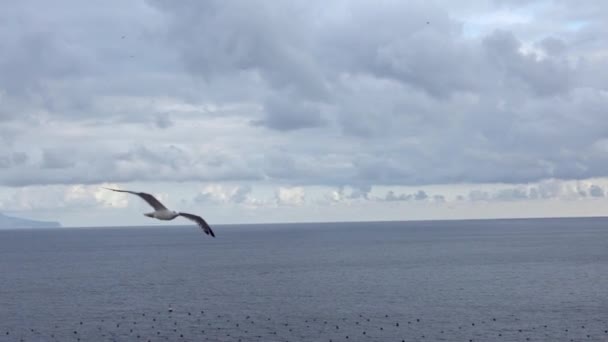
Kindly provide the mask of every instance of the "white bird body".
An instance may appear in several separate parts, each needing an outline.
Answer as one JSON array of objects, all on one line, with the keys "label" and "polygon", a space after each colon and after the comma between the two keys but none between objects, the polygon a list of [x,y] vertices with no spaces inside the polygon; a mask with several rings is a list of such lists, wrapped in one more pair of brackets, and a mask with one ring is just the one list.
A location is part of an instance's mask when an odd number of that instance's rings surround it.
[{"label": "white bird body", "polygon": [[148,217],[155,218],[161,220],[172,220],[178,216],[180,215],[176,212],[171,210],[164,210],[160,209],[162,210],[157,210],[153,212],[149,213],[145,213],[144,215]]},{"label": "white bird body", "polygon": [[117,192],[121,192],[133,194],[138,196],[144,200],[155,209],[155,211],[144,214],[145,216],[166,221],[172,220],[179,216],[181,216],[193,221],[208,235],[215,237],[215,235],[212,229],[202,217],[188,213],[172,211],[168,209],[159,201],[153,196],[147,193],[116,189],[104,188],[105,189]]}]

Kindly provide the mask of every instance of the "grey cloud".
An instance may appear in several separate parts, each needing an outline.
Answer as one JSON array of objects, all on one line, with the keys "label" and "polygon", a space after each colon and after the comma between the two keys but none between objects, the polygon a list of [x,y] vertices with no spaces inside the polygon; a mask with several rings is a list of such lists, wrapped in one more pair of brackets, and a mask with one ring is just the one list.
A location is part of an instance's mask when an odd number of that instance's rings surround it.
[{"label": "grey cloud", "polygon": [[[454,92],[474,90],[479,88],[484,81],[474,77],[474,60],[479,58],[467,44],[453,40],[449,34],[420,29],[421,31],[411,35],[407,39],[397,40],[386,46],[379,47],[373,72],[381,77],[392,78],[414,87],[420,88],[434,96],[441,97],[446,97]],[[457,66],[458,61],[468,61]]]},{"label": "grey cloud", "polygon": [[567,52],[567,47],[566,43],[562,40],[554,37],[548,37],[541,40],[538,45],[548,54],[552,56],[558,56],[563,54]]},{"label": "grey cloud", "polygon": [[8,152],[10,153],[0,154],[0,168],[7,168],[19,166],[24,164],[27,162],[28,158],[27,154],[22,152]]},{"label": "grey cloud", "polygon": [[530,188],[529,197],[531,199],[536,199],[541,198],[541,197],[537,188],[532,188],[531,190]]},{"label": "grey cloud", "polygon": [[517,200],[528,199],[528,193],[527,189],[523,188],[512,188],[508,189],[502,189],[497,192],[493,197],[495,199],[501,201],[506,201]]},{"label": "grey cloud", "polygon": [[[29,115],[36,116],[47,114],[54,118],[69,117],[73,119],[88,118],[106,114],[97,112],[94,107],[95,100],[106,95],[151,94],[156,86],[149,81],[154,74],[156,84],[163,80],[161,70],[174,72],[177,68],[166,64],[172,55],[158,46],[158,32],[154,32],[161,19],[143,2],[137,1],[128,3],[110,0],[99,6],[63,0],[41,11],[38,3],[27,1],[3,7],[0,16],[2,27],[0,34],[0,49],[6,53],[0,54],[0,96],[5,104],[0,111],[0,119],[19,119]],[[167,87],[165,83],[161,94],[166,95],[181,87]]]},{"label": "grey cloud", "polygon": [[262,179],[262,174],[255,170],[251,170],[248,165],[238,157],[227,154],[216,154],[212,156],[201,156],[173,145],[161,146],[150,148],[142,146],[134,146],[125,152],[116,153],[110,150],[99,147],[95,152],[95,156],[91,157],[86,147],[72,146],[59,149],[47,149],[42,151],[40,159],[31,158],[21,167],[0,168],[0,176],[3,186],[13,186],[59,184],[93,184],[105,182],[156,181],[227,181],[237,179],[250,181]]},{"label": "grey cloud", "polygon": [[[538,193],[538,188],[532,188],[529,190],[523,187],[519,187],[513,188],[502,189],[492,192],[488,191],[476,190],[470,191],[467,198],[471,201],[510,201],[525,200],[530,199],[539,198]],[[548,198],[548,196],[544,196],[541,198]]]},{"label": "grey cloud", "polygon": [[[2,6],[0,41],[0,61],[1,141],[33,150],[21,163],[3,157],[0,178],[9,185],[109,181],[207,180],[258,181],[300,185],[411,185],[464,183],[528,183],[550,178],[577,179],[608,176],[608,157],[606,153],[608,68],[601,56],[608,40],[605,19],[608,6],[595,0],[574,5],[558,0],[531,12],[535,20],[498,31],[480,31],[470,38],[455,14],[462,4],[386,1],[380,5],[364,1],[333,2],[219,1],[181,2],[154,0],[147,2],[108,1],[102,6],[61,1],[41,12],[36,4]],[[482,16],[497,4],[492,2],[467,2],[467,9]],[[548,186],[528,190],[529,198],[552,198],[556,191]],[[182,128],[188,124],[210,127],[185,138]],[[193,108],[178,113],[166,108],[164,103]],[[504,198],[524,197],[518,190],[495,195]],[[152,127],[164,129],[152,137],[143,130]],[[567,28],[571,21],[586,23],[581,29]],[[501,6],[524,6],[516,1],[501,1]],[[67,151],[77,141],[75,152]]]},{"label": "grey cloud", "polygon": [[260,179],[261,175],[254,170],[250,170],[244,162],[237,156],[218,153],[211,156],[199,155],[190,150],[186,150],[177,146],[171,145],[167,146],[157,146],[153,149],[142,146],[136,147],[127,152],[114,156],[117,169],[114,173],[130,179],[137,179],[142,177],[149,181],[157,179],[174,180],[195,180],[208,181],[231,180],[235,179],[244,180]]},{"label": "grey cloud", "polygon": [[558,197],[561,191],[561,187],[560,183],[555,181],[550,181],[552,182],[543,182],[541,183],[536,187],[538,195],[541,198],[553,198]]},{"label": "grey cloud", "polygon": [[441,195],[433,195],[433,199],[435,202],[442,203],[446,201],[445,196]]},{"label": "grey cloud", "polygon": [[420,200],[424,200],[428,198],[428,196],[425,191],[421,190],[420,190],[414,195],[414,199],[420,201]]},{"label": "grey cloud", "polygon": [[67,42],[61,40],[57,37],[47,32],[27,32],[10,42],[5,36],[0,45],[4,57],[0,57],[0,71],[3,76],[0,82],[0,87],[9,95],[26,96],[32,92],[39,91],[44,85],[44,81],[48,79],[60,79],[77,74],[79,70],[79,63],[76,55],[70,52]]},{"label": "grey cloud", "polygon": [[16,165],[21,165],[25,164],[28,160],[28,157],[26,153],[22,152],[13,152],[11,156],[12,162]]},{"label": "grey cloud", "polygon": [[322,119],[320,110],[317,104],[313,103],[303,102],[299,99],[292,99],[285,97],[275,96],[266,100],[264,106],[266,116],[265,119],[253,121],[253,125],[261,125],[270,128],[282,131],[288,131],[297,129],[317,127],[324,124],[324,120]]},{"label": "grey cloud", "polygon": [[323,78],[310,55],[302,52],[313,42],[306,33],[306,18],[302,13],[304,8],[288,2],[279,4],[269,1],[250,2],[246,1],[223,2],[219,1],[204,1],[177,4],[172,2],[158,0],[151,2],[169,14],[171,22],[168,33],[168,38],[182,52],[181,57],[188,70],[207,79],[221,77],[226,73],[238,73],[244,71],[258,72],[271,86],[280,89],[289,88],[295,90],[309,98],[323,98],[326,93]]},{"label": "grey cloud", "polygon": [[414,197],[410,194],[402,194],[396,195],[394,191],[390,190],[391,191],[388,191],[384,199],[386,201],[408,201],[412,199]]},{"label": "grey cloud", "polygon": [[538,60],[534,54],[524,55],[519,51],[521,44],[511,32],[500,31],[496,31],[484,39],[483,44],[491,59],[491,60],[502,74],[505,81],[517,80],[521,81],[531,90],[540,95],[554,95],[567,92],[571,89],[571,71],[568,64],[564,61],[562,62],[550,59]]},{"label": "grey cloud", "polygon": [[486,201],[490,199],[491,198],[490,194],[486,191],[476,190],[472,190],[474,191],[469,192],[468,196],[469,200],[474,201]]},{"label": "grey cloud", "polygon": [[531,1],[527,0],[492,0],[492,2],[501,6],[511,8],[515,8],[519,7],[523,5],[529,5]]},{"label": "grey cloud", "polygon": [[372,186],[370,185],[360,185],[362,186],[354,187],[352,191],[348,196],[348,198],[353,199],[369,199],[370,193],[372,190]]},{"label": "grey cloud", "polygon": [[[329,100],[330,115],[337,115],[339,123],[347,134],[354,134],[366,139],[394,139],[407,133],[427,143],[406,160],[421,159],[415,163],[427,168],[436,163],[430,155],[453,158],[455,165],[439,172],[434,170],[421,175],[418,169],[387,154],[376,159],[368,169],[365,160],[353,160],[360,175],[379,183],[413,184],[443,182],[517,182],[534,181],[548,177],[579,178],[593,176],[590,168],[574,168],[566,156],[549,150],[569,132],[576,135],[577,130],[562,130],[566,123],[581,126],[570,115],[579,105],[564,97],[561,106],[547,96],[566,96],[576,84],[573,69],[560,58],[539,59],[532,53],[525,54],[520,51],[521,43],[513,33],[505,31],[493,32],[480,41],[462,39],[456,23],[441,9],[420,4],[407,5],[392,3],[379,7],[369,7],[362,3],[349,5],[350,21],[320,21],[318,26],[327,28],[317,41],[304,39],[301,32],[319,33],[302,20],[285,32],[273,32],[273,46],[266,49],[268,53],[278,56],[276,44],[284,44],[315,61],[314,68],[325,76],[323,84],[328,84],[334,101]],[[320,122],[313,106],[301,111],[301,104],[312,97],[291,87],[287,97],[292,109],[273,110],[272,102],[266,99],[267,118],[255,122],[279,130],[326,125],[332,121]],[[246,41],[275,24],[276,11],[292,9],[260,7],[253,11],[245,26],[264,21],[254,32],[230,32],[231,37],[240,37]],[[242,55],[220,69],[235,73],[244,68],[254,70],[262,69],[265,79],[272,67],[257,53],[250,53],[244,65]],[[235,11],[234,3],[226,8],[214,1],[213,9],[206,13],[208,4],[194,8],[218,20]],[[174,20],[183,15],[184,7],[173,8],[170,3],[157,2]],[[213,59],[201,67],[232,60],[218,55],[206,56],[202,60]],[[183,56],[196,55],[197,46],[207,46],[201,42],[181,51]],[[184,33],[180,39],[188,41],[187,32],[180,22],[170,31]],[[212,53],[234,53],[225,49],[223,44],[210,41],[220,47]],[[371,80],[363,88],[359,87],[362,75]],[[500,160],[499,155],[511,152],[515,158]],[[480,134],[467,134],[468,127],[475,127]],[[457,97],[460,92],[472,94],[470,99]],[[583,143],[578,137],[571,137],[572,144]],[[557,40],[546,40],[544,45],[548,47]],[[467,146],[477,150],[467,156]],[[302,11],[297,18],[305,17],[309,12]],[[403,15],[412,17],[411,21],[403,20]],[[441,97],[443,101],[439,102],[432,97]],[[312,112],[313,121],[306,117]],[[547,162],[539,160],[547,155]],[[434,136],[444,137],[444,142]]]},{"label": "grey cloud", "polygon": [[0,156],[0,168],[7,168],[12,165],[11,159],[9,157],[5,156]]},{"label": "grey cloud", "polygon": [[432,201],[437,202],[445,202],[445,196],[440,194],[435,194],[431,196],[427,194],[425,190],[418,190],[417,192],[410,194],[401,194],[397,195],[394,191],[391,190],[386,193],[385,197],[378,200],[393,202],[391,201],[424,201],[432,199]]},{"label": "grey cloud", "polygon": [[249,195],[252,191],[252,187],[249,185],[244,186],[238,187],[236,191],[232,194],[231,199],[236,203],[243,203],[247,200]]},{"label": "grey cloud", "polygon": [[186,161],[188,158],[187,154],[183,150],[175,146],[171,145],[162,149],[162,152],[156,151],[144,146],[138,146],[125,153],[118,154],[115,156],[119,162],[131,162],[135,163],[142,161],[161,167],[165,166],[173,170],[176,170],[182,162]]},{"label": "grey cloud", "polygon": [[476,190],[470,191],[467,198],[471,201],[509,201],[526,200],[530,198],[537,198],[532,194],[539,190],[535,188],[531,189],[529,194],[527,189],[512,188],[510,189],[502,189],[495,192]]},{"label": "grey cloud", "polygon": [[42,160],[41,169],[64,169],[72,167],[75,165],[75,161],[72,157],[72,155],[65,150],[62,151],[60,150],[44,149],[42,155]]},{"label": "grey cloud", "polygon": [[474,201],[508,201],[531,200],[579,197],[585,198],[588,195],[594,197],[605,197],[605,190],[600,186],[592,183],[589,187],[579,184],[569,188],[564,181],[557,180],[544,181],[532,186],[521,186],[509,188],[505,188],[492,191],[472,190],[468,195],[469,200]]},{"label": "grey cloud", "polygon": [[154,118],[154,122],[156,126],[157,127],[163,129],[169,128],[170,127],[174,124],[170,117],[167,113],[163,113],[156,115]]},{"label": "grey cloud", "polygon": [[604,190],[600,187],[596,185],[592,185],[589,190],[589,195],[593,197],[604,197],[605,195],[605,194]]},{"label": "grey cloud", "polygon": [[338,200],[371,200],[372,198],[370,194],[372,190],[372,185],[361,185],[359,186],[339,186],[336,192],[338,196]]},{"label": "grey cloud", "polygon": [[194,198],[194,202],[201,203],[213,202],[214,200],[213,194],[208,192],[198,193]]}]

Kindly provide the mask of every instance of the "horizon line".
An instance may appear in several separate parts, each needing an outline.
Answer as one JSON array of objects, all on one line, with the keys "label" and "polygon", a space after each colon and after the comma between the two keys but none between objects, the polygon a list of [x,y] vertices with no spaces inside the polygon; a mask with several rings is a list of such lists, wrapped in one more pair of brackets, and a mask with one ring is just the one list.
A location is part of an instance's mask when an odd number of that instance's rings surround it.
[{"label": "horizon line", "polygon": [[[385,223],[408,222],[437,222],[480,221],[536,220],[575,219],[608,219],[608,216],[550,216],[528,217],[508,217],[486,218],[461,218],[421,219],[409,220],[405,219],[401,220],[366,220],[344,221],[335,220],[321,221],[287,222],[270,222],[248,223],[223,223],[213,224],[212,226],[224,227],[229,226],[251,226],[274,225],[305,225],[318,224],[341,223]],[[71,229],[94,228],[141,228],[164,227],[181,227],[192,226],[187,224],[172,225],[154,224],[152,225],[122,225],[100,226],[67,226],[44,228],[22,228],[25,229]],[[16,229],[23,229],[21,228],[13,228]]]}]

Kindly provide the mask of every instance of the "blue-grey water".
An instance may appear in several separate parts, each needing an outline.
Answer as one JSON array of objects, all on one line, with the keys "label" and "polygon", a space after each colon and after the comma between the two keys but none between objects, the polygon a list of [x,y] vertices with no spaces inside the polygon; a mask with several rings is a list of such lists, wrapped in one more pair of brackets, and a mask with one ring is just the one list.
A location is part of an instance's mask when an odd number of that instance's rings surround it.
[{"label": "blue-grey water", "polygon": [[508,220],[369,223],[337,223],[286,225],[216,226],[217,239],[207,237],[194,227],[104,228],[0,231],[0,341],[390,341],[608,341],[608,220],[599,218],[579,219]]}]

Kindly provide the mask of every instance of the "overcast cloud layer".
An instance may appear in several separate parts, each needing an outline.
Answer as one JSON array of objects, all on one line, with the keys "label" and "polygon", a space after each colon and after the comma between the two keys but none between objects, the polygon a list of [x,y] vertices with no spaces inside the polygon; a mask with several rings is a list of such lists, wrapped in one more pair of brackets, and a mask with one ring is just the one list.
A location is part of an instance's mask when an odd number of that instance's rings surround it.
[{"label": "overcast cloud layer", "polygon": [[[109,1],[95,5],[79,1],[61,0],[50,4],[42,1],[0,2],[0,186],[99,184],[103,182],[233,182],[251,184],[369,188],[373,186],[411,186],[500,183],[519,184],[555,179],[578,180],[608,176],[608,23],[608,4],[604,1],[468,1],[465,5],[450,1],[167,1]],[[400,194],[393,192],[379,197],[387,201],[416,200],[422,193]],[[294,191],[279,193],[278,200],[299,202],[302,195]],[[584,194],[603,198],[603,189],[588,188]],[[198,202],[214,198],[201,192]],[[232,194],[242,201],[244,192]]]}]

